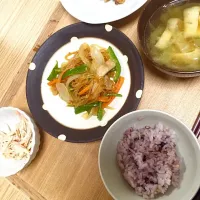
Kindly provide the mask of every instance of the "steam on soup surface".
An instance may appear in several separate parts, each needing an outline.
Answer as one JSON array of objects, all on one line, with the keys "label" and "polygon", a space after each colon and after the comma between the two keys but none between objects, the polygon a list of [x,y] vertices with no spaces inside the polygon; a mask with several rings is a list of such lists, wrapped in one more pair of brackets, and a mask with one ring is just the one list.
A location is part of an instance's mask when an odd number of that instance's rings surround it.
[{"label": "steam on soup surface", "polygon": [[200,4],[187,3],[182,5],[172,6],[168,6],[157,10],[149,21],[145,32],[146,34],[148,51],[154,61],[168,68],[174,69],[178,71],[189,71],[200,70]]}]

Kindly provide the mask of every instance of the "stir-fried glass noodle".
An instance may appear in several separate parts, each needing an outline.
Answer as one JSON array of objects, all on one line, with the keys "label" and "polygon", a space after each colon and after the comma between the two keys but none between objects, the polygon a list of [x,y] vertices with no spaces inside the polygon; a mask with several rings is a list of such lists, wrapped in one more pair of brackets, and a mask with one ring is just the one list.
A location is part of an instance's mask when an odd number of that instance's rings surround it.
[{"label": "stir-fried glass noodle", "polygon": [[90,45],[85,43],[80,46],[78,51],[69,53],[65,56],[66,62],[62,63],[59,69],[57,61],[55,66],[51,72],[48,78],[48,84],[51,88],[52,93],[55,95],[59,95],[61,99],[67,102],[68,106],[74,107],[75,114],[86,112],[85,118],[88,118],[94,115],[101,121],[105,113],[104,108],[108,107],[115,97],[121,97],[122,95],[118,93],[124,82],[124,78],[120,76],[121,72],[121,67],[119,61],[116,56],[112,48],[110,47],[106,49],[94,44]]}]

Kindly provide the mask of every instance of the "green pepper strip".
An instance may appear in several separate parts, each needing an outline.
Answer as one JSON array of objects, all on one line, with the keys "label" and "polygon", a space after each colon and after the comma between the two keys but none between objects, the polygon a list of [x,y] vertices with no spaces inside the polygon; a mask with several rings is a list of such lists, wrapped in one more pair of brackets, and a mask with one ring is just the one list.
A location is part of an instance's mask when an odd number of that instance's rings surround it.
[{"label": "green pepper strip", "polygon": [[51,81],[56,78],[59,73],[61,72],[59,68],[58,67],[58,61],[56,61],[56,63],[49,76],[47,79],[49,81]]},{"label": "green pepper strip", "polygon": [[83,105],[80,106],[75,108],[74,111],[75,109],[75,114],[79,114],[86,111],[88,112],[92,109],[90,108],[97,107],[99,106],[99,102],[94,102],[94,103]]},{"label": "green pepper strip", "polygon": [[102,101],[101,103],[100,101],[99,106],[97,113],[97,117],[99,121],[101,121],[104,115],[104,109],[102,107]]},{"label": "green pepper strip", "polygon": [[74,75],[83,73],[87,71],[87,65],[83,64],[83,65],[78,66],[74,68],[68,70],[63,74],[62,79],[66,78],[66,77]]},{"label": "green pepper strip", "polygon": [[120,76],[121,72],[121,66],[119,61],[112,48],[112,47],[109,46],[109,48],[107,50],[109,54],[110,58],[110,59],[114,61],[116,65],[115,68],[115,72],[116,70],[114,77],[114,81],[117,82]]},{"label": "green pepper strip", "polygon": [[56,71],[54,72],[60,73],[63,71],[59,68],[58,68],[54,70]]},{"label": "green pepper strip", "polygon": [[113,93],[107,93],[109,94],[105,94],[105,96],[109,96],[122,97],[122,95],[121,94]]}]

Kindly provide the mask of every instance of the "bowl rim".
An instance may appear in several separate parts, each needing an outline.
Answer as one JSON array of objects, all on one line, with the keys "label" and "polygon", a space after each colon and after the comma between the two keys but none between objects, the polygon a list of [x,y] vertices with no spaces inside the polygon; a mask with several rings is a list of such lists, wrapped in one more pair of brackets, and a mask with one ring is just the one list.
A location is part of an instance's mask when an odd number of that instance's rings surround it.
[{"label": "bowl rim", "polygon": [[[183,122],[172,115],[166,112],[160,110],[150,109],[140,109],[142,110],[138,110],[130,112],[124,115],[119,118],[108,128],[101,141],[98,153],[98,166],[101,179],[106,189],[112,197],[113,199],[117,200],[115,196],[110,190],[105,181],[103,177],[101,169],[100,160],[101,150],[105,139],[107,135],[111,128],[121,120],[124,118],[125,118],[130,115],[132,115],[138,113],[142,113],[151,112],[167,116],[173,119],[176,123],[180,123],[191,135],[189,135],[193,138],[190,140],[194,140],[197,145],[197,148],[200,153],[200,142],[199,144],[198,140],[194,134]],[[190,195],[192,195],[192,199],[195,196],[198,191],[198,189]],[[197,188],[200,188],[200,183],[199,181],[199,187]],[[188,200],[190,200],[189,198]],[[200,158],[199,159],[200,161]]]},{"label": "bowl rim", "polygon": [[[183,71],[173,70],[163,66],[164,65],[160,65],[152,59],[150,55],[149,55],[145,49],[142,41],[144,41],[141,38],[139,29],[141,22],[142,24],[142,19],[145,14],[145,12],[148,6],[150,6],[151,3],[152,5],[154,0],[149,0],[144,6],[143,10],[141,12],[138,20],[137,31],[137,37],[139,42],[140,48],[141,46],[142,51],[148,59],[156,68],[161,69],[164,71],[168,72],[169,73],[173,73],[173,74],[178,76],[179,75],[192,75],[197,74],[195,75],[199,74],[200,76],[200,70],[188,71]],[[186,2],[189,0],[179,0],[176,2],[181,1]],[[152,16],[156,11],[155,11],[151,14],[151,18]],[[169,3],[173,1],[174,0],[170,0]],[[145,26],[145,28],[146,30],[147,23]],[[163,5],[165,5],[164,3]],[[144,31],[145,33],[145,29]]]}]

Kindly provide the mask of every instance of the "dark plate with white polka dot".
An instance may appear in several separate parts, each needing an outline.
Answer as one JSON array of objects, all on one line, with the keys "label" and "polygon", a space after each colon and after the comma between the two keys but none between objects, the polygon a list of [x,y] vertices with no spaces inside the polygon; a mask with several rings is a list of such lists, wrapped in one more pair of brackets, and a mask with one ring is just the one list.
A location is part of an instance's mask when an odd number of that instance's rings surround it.
[{"label": "dark plate with white polka dot", "polygon": [[[30,65],[27,77],[26,88],[27,101],[31,112],[34,118],[44,131],[61,140],[72,142],[89,142],[101,139],[109,126],[118,118],[127,113],[136,109],[140,101],[142,94],[144,83],[144,72],[142,60],[137,49],[130,39],[124,34],[115,28],[109,25],[91,25],[84,23],[78,23],[66,27],[60,30],[47,39],[37,52]],[[78,50],[81,44],[86,43],[91,44],[96,44],[106,48],[111,45],[118,58],[122,67],[121,74],[125,79],[124,83],[120,91],[122,98],[116,98],[111,105],[114,109],[110,110],[107,109],[105,116],[102,121],[98,121],[95,117],[87,120],[82,117],[81,114],[75,116],[73,108],[69,107],[57,96],[53,96],[47,83],[47,77],[56,63],[56,59],[60,65],[64,61],[64,57],[67,53]]]}]

